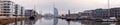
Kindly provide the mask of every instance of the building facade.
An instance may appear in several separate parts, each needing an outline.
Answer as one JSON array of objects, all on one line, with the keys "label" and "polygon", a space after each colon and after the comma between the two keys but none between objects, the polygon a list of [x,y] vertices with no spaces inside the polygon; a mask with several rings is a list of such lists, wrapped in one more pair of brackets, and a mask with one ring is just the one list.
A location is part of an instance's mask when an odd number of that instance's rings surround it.
[{"label": "building facade", "polygon": [[24,10],[22,6],[15,4],[17,5],[13,5],[15,6],[13,10],[14,14],[13,12],[13,16],[21,16],[25,14],[23,14]]},{"label": "building facade", "polygon": [[[20,14],[22,14],[18,12],[23,12],[18,10],[24,10],[20,8],[15,8],[17,7],[21,7],[19,6],[15,6],[17,5],[13,2],[9,0],[0,0],[0,16],[10,17],[14,17],[14,15]],[[18,14],[16,14],[16,13],[17,13]]]},{"label": "building facade", "polygon": [[34,10],[25,10],[25,14],[24,12],[25,16],[29,17],[34,15],[35,16],[39,14]]},{"label": "building facade", "polygon": [[115,17],[120,20],[120,7],[115,7],[117,8],[112,8],[110,9],[111,17]]},{"label": "building facade", "polygon": [[92,17],[92,10],[87,10],[83,12],[79,12],[79,16],[82,18],[88,18]]},{"label": "building facade", "polygon": [[93,10],[92,14],[94,18],[103,19],[109,19],[110,17],[110,10],[108,9],[95,9],[97,10]]},{"label": "building facade", "polygon": [[71,13],[73,14],[66,14],[66,17],[76,17],[80,16],[76,13]]},{"label": "building facade", "polygon": [[10,1],[6,0],[0,0],[0,16],[8,16],[6,17],[11,16],[12,16],[13,10],[12,10],[14,7],[14,3]]},{"label": "building facade", "polygon": [[58,9],[56,8],[54,8],[54,17],[58,17]]}]

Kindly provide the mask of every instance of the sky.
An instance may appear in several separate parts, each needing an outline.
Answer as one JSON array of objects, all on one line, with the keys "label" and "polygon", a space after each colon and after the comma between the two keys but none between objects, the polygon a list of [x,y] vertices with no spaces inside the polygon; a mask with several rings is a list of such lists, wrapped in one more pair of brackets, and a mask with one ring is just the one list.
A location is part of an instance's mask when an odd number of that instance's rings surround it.
[{"label": "sky", "polygon": [[[52,13],[53,13],[53,3],[54,3],[56,8],[59,10],[59,14],[67,14],[68,10],[71,10],[71,13],[76,13],[81,12],[87,10],[93,10],[98,8],[109,9],[107,8],[108,6],[108,0],[10,0],[14,2],[15,2],[15,3],[20,5],[24,7],[26,9],[34,9],[35,6],[35,10],[41,14]],[[110,0],[110,6],[111,8],[116,7],[120,7],[120,2],[119,4],[120,0]]]}]

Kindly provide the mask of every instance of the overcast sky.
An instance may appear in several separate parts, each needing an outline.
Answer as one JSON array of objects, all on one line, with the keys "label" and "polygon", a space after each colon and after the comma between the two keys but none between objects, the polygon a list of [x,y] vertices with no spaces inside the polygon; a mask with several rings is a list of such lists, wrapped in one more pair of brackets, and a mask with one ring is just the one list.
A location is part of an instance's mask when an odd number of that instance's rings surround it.
[{"label": "overcast sky", "polygon": [[[59,14],[66,14],[69,9],[70,9],[72,13],[83,12],[81,11],[88,10],[93,10],[97,8],[102,8],[107,9],[107,6],[108,0],[10,0],[20,5],[25,7],[25,9],[33,9],[35,4],[36,8],[35,10],[38,11],[38,12],[43,14],[48,13],[53,13],[53,1],[55,3],[55,7],[58,8],[59,12]],[[120,1],[120,0],[110,0],[110,7],[120,7],[120,3],[119,5]]]}]

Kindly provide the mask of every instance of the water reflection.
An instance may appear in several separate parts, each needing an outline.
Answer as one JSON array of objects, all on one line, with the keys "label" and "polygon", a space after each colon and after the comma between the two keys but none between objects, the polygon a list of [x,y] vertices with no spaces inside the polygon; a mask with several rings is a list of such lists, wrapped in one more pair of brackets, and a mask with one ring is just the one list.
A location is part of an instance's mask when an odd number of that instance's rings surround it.
[{"label": "water reflection", "polygon": [[52,25],[57,25],[58,23],[58,18],[54,18],[54,24]]},{"label": "water reflection", "polygon": [[6,24],[9,25],[34,25],[38,19],[32,20],[28,20],[30,19],[26,20],[20,21],[14,23]]},{"label": "water reflection", "polygon": [[43,17],[44,18],[32,20],[26,20],[17,22],[17,24],[15,23],[11,23],[7,25],[16,25],[14,24],[19,25],[120,25],[120,22],[97,22],[90,20],[74,20],[62,19],[55,18],[47,19]]},{"label": "water reflection", "polygon": [[34,25],[36,21],[37,20],[29,20],[25,21],[26,25]]},{"label": "water reflection", "polygon": [[70,25],[70,20],[69,19],[65,20],[67,21],[68,25]]},{"label": "water reflection", "polygon": [[117,22],[116,25],[120,25],[120,22]]}]

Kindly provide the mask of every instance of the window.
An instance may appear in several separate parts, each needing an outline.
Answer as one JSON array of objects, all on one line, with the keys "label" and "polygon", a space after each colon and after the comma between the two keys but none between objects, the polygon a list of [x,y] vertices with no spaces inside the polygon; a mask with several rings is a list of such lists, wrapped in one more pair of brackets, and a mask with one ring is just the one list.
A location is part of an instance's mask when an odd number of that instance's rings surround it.
[{"label": "window", "polygon": [[9,11],[11,9],[0,9],[5,11],[8,10]]},{"label": "window", "polygon": [[4,8],[10,8],[10,6],[4,6]]},{"label": "window", "polygon": [[3,14],[3,16],[9,16],[9,14]]},{"label": "window", "polygon": [[5,12],[7,11],[3,12],[0,13],[11,13],[9,12]]},{"label": "window", "polygon": [[2,1],[5,2],[12,2],[10,1]]},{"label": "window", "polygon": [[9,14],[0,14],[0,16],[9,16]]},{"label": "window", "polygon": [[1,17],[3,15],[1,14],[0,14]]},{"label": "window", "polygon": [[11,5],[7,3],[8,4],[3,4],[6,5]]},{"label": "window", "polygon": [[9,9],[3,9],[6,10],[11,10]]},{"label": "window", "polygon": [[5,11],[7,10],[0,12],[2,13],[10,13],[10,11],[9,10]]}]

